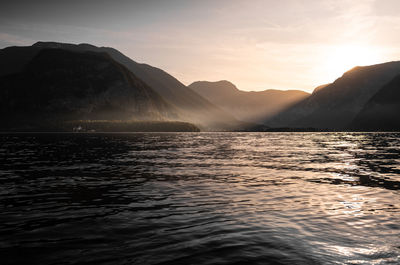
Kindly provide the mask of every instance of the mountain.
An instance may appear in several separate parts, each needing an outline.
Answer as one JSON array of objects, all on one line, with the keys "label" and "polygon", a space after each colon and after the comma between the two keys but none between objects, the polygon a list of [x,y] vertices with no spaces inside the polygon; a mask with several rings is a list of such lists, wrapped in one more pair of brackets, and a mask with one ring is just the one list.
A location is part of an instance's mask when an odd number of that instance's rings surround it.
[{"label": "mountain", "polygon": [[176,109],[126,68],[114,60],[107,53],[79,52],[57,49],[42,49],[17,73],[0,76],[0,117],[2,122],[1,127],[19,126],[28,126],[72,120],[166,120],[178,118]]},{"label": "mountain", "polygon": [[389,62],[370,66],[356,67],[348,71],[332,83],[320,88],[316,89],[312,95],[291,107],[283,111],[274,117],[265,119],[266,124],[273,127],[306,127],[339,129],[346,129],[363,107],[380,88],[391,80],[400,73],[400,62]]},{"label": "mountain", "polygon": [[107,53],[113,59],[124,66],[136,76],[142,80],[162,97],[167,102],[175,107],[179,114],[181,119],[202,125],[203,128],[210,129],[230,128],[242,125],[231,116],[190,89],[180,82],[175,78],[164,71],[146,64],[141,64],[134,61],[117,50],[109,47],[98,47],[88,44],[74,44],[51,42],[38,42],[33,45],[25,47],[10,47],[0,50],[0,76],[21,71],[33,56],[43,49],[62,49],[81,52],[90,51]]},{"label": "mountain", "polygon": [[312,93],[314,93],[312,94],[316,93],[322,89],[330,85],[331,83],[327,84],[320,85],[315,88],[314,89]]},{"label": "mountain", "polygon": [[400,75],[397,75],[394,79],[382,87],[365,105],[353,121],[352,128],[370,131],[400,131]]},{"label": "mountain", "polygon": [[251,122],[259,122],[278,113],[284,109],[304,99],[310,95],[304,91],[294,90],[283,91],[279,90],[269,90],[254,92],[241,91],[234,85],[228,81],[209,82],[205,81],[197,81],[188,86],[190,88],[214,104],[220,107],[225,111],[230,113],[238,119]]},{"label": "mountain", "polygon": [[175,78],[164,71],[158,68],[145,64],[140,64],[132,60],[118,51],[112,48],[99,48],[106,52],[116,60],[124,65],[141,79],[152,87],[168,102],[177,107],[182,117],[188,121],[201,124],[206,127],[211,128],[231,128],[240,127],[241,125],[234,117],[225,112],[217,106],[212,103],[183,84]]}]

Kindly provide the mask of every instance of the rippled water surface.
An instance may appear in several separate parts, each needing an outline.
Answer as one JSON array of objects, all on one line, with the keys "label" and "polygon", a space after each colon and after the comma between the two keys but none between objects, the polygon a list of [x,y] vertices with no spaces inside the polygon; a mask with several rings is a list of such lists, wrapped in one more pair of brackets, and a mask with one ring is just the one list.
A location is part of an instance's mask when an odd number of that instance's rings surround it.
[{"label": "rippled water surface", "polygon": [[400,134],[392,133],[200,133],[134,134],[0,134],[0,264],[280,264],[400,264]]}]

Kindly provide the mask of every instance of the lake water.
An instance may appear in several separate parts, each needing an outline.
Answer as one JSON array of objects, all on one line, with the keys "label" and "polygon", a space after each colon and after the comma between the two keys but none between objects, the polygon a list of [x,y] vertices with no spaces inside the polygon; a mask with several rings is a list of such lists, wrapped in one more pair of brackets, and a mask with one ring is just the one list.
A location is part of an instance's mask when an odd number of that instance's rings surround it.
[{"label": "lake water", "polygon": [[278,264],[400,264],[400,134],[396,133],[161,133],[95,134],[0,134],[0,264]]}]

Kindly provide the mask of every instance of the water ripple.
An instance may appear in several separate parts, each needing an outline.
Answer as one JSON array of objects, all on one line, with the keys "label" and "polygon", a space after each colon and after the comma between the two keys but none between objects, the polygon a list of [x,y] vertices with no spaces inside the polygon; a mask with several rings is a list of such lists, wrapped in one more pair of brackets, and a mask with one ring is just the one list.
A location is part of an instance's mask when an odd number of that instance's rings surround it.
[{"label": "water ripple", "polygon": [[400,134],[396,133],[168,133],[96,134],[0,134],[0,254],[3,264],[396,264],[400,263]]}]

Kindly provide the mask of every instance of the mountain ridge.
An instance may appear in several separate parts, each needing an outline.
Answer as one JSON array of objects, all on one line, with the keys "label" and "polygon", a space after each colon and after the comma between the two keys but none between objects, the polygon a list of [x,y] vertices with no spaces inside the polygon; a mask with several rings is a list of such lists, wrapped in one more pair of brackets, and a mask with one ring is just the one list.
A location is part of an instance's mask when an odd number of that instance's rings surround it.
[{"label": "mountain ridge", "polygon": [[[102,52],[106,52],[115,60],[123,65],[152,88],[179,111],[180,116],[182,120],[195,123],[200,125],[206,129],[227,129],[241,126],[241,122],[237,121],[234,117],[223,111],[196,93],[163,70],[146,64],[137,63],[114,48],[106,47],[98,47],[87,43],[77,44],[38,41],[31,46],[17,47],[10,47],[0,50],[0,76],[8,73],[20,71],[25,64],[38,52],[42,49],[47,48],[61,48],[81,52],[85,51]],[[14,66],[10,68],[8,61],[12,61],[11,57],[17,62],[13,62]]]},{"label": "mountain ridge", "polygon": [[309,95],[308,93],[300,90],[278,90],[272,89],[261,91],[246,91],[240,90],[232,83],[225,80],[213,82],[207,81],[196,81],[189,85],[189,87],[216,105],[219,106],[226,111],[231,113],[238,119],[259,123],[264,117],[272,116],[281,110],[295,103]]},{"label": "mountain ridge", "polygon": [[[118,114],[128,120],[128,112],[132,114],[135,107],[138,114],[136,119],[173,119],[199,124],[204,130],[240,130],[253,127],[263,130],[267,127],[256,125],[261,123],[273,128],[307,128],[340,130],[366,128],[367,116],[374,117],[372,109],[380,113],[382,122],[385,115],[392,117],[387,121],[392,124],[387,128],[393,128],[397,126],[392,114],[397,111],[397,102],[379,101],[387,95],[397,96],[396,76],[400,74],[400,61],[394,61],[368,66],[357,66],[347,71],[332,83],[316,87],[311,94],[298,90],[281,90],[269,89],[262,91],[243,91],[227,80],[213,82],[205,81],[197,81],[187,86],[163,70],[147,64],[137,63],[116,49],[109,47],[98,47],[86,43],[76,44],[40,41],[30,46],[19,47],[15,46],[0,49],[0,82],[3,101],[2,110],[11,105],[3,99],[9,99],[11,103],[20,100],[28,102],[20,96],[13,99],[9,97],[11,87],[16,87],[15,91],[24,91],[25,95],[40,100],[27,89],[31,84],[37,89],[48,89],[52,79],[60,79],[53,90],[48,90],[49,95],[41,94],[44,98],[61,88],[57,93],[64,93],[71,102],[71,109],[80,102],[77,98],[71,99],[76,88],[82,87],[83,94],[90,90],[79,82],[85,82],[90,86],[92,81],[101,89],[101,76],[108,79],[108,94],[117,99],[123,88],[111,89],[115,85],[111,81],[119,80],[119,84],[136,89],[137,95],[132,92],[118,98],[120,103],[113,106],[126,109]],[[41,73],[36,72],[36,78],[33,73],[42,66],[38,61],[43,52],[66,51],[71,52],[76,61],[81,60],[81,65],[68,66],[64,69],[55,67],[65,74],[84,66],[89,57],[104,60],[103,64],[112,65],[113,78],[94,64],[89,72],[76,72],[77,76],[70,92],[65,85],[74,82],[55,71],[45,79],[36,79]],[[93,102],[100,99],[91,87],[92,98],[86,107],[86,113]],[[48,67],[53,61],[47,57],[47,68],[43,69],[43,73],[53,71]],[[125,101],[128,97],[133,103],[129,112]],[[39,65],[32,68],[32,61]],[[49,104],[50,109],[58,106]],[[108,97],[102,95],[103,101]],[[67,106],[65,102],[59,106]],[[381,122],[381,128],[386,127]],[[89,79],[97,75],[96,79]],[[85,109],[82,104],[81,109]]]},{"label": "mountain ridge", "polygon": [[332,83],[316,91],[307,98],[273,117],[263,121],[270,126],[275,127],[285,126],[290,127],[311,127],[323,129],[325,128],[340,129],[345,129],[349,127],[352,121],[371,97],[384,85],[400,73],[400,61],[393,61],[375,65],[355,67],[346,72]]},{"label": "mountain ridge", "polygon": [[19,126],[21,121],[28,122],[33,121],[38,124],[45,122],[60,122],[70,120],[164,120],[177,119],[178,117],[175,109],[165,101],[153,90],[123,66],[111,58],[108,54],[89,52],[81,53],[56,48],[52,49],[42,49],[26,64],[21,72],[0,76],[1,95],[0,99],[2,122],[7,121]]}]

